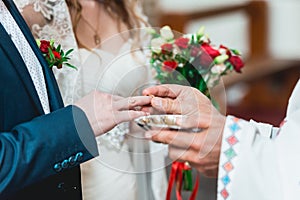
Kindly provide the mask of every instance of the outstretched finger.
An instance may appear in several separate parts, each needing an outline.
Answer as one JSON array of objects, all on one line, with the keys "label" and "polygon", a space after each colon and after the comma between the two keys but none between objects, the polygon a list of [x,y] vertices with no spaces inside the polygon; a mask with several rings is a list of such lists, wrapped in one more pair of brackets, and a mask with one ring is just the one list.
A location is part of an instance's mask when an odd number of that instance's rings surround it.
[{"label": "outstretched finger", "polygon": [[135,109],[137,107],[143,106],[150,105],[151,101],[151,97],[147,96],[137,96],[133,97],[130,97],[122,99],[116,102],[115,103],[116,109],[120,111],[123,110],[128,110]]},{"label": "outstretched finger", "polygon": [[179,93],[183,91],[185,86],[169,84],[162,84],[164,85],[160,85],[147,88],[143,90],[143,95],[152,95],[160,97],[164,97],[175,98],[179,95]]},{"label": "outstretched finger", "polygon": [[157,110],[164,113],[180,114],[183,112],[181,112],[182,110],[180,104],[179,105],[178,101],[168,98],[164,98],[154,97],[151,101],[151,105]]},{"label": "outstretched finger", "polygon": [[197,134],[202,134],[200,133],[191,133],[178,131],[162,130],[155,130],[157,131],[152,130],[154,131],[149,131],[145,133],[145,137],[148,139],[150,139],[156,142],[161,142],[159,143],[167,144],[180,148],[186,149],[192,147],[190,146],[197,143]]},{"label": "outstretched finger", "polygon": [[141,107],[141,109],[140,110],[148,113],[152,115],[164,114],[164,113],[158,110],[157,110],[150,105],[151,106],[145,106]]}]

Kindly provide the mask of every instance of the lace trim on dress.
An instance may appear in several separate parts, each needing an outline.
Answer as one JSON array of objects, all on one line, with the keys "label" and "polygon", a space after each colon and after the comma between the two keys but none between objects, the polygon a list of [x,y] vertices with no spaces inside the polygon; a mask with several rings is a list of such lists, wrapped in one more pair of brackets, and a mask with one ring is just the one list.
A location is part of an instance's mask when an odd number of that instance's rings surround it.
[{"label": "lace trim on dress", "polygon": [[[97,138],[98,145],[99,144],[104,145],[109,149],[114,149],[120,151],[125,140],[127,132],[128,134],[129,132],[129,124],[130,123],[126,122],[118,125],[110,131],[103,135]],[[107,142],[102,143],[103,140]]]},{"label": "lace trim on dress", "polygon": [[22,13],[26,20],[26,11],[30,14],[34,12],[42,14],[45,19],[39,23],[41,24],[34,24],[30,27],[33,34],[35,38],[48,40],[53,39],[58,43],[61,44],[64,49],[74,49],[73,55],[70,63],[78,68],[78,71],[71,69],[67,68],[63,68],[59,70],[53,69],[54,74],[57,80],[65,105],[68,105],[79,99],[82,95],[81,88],[81,80],[79,75],[80,71],[80,63],[75,36],[74,36],[72,28],[72,24],[67,5],[64,0],[15,0],[16,5]]}]

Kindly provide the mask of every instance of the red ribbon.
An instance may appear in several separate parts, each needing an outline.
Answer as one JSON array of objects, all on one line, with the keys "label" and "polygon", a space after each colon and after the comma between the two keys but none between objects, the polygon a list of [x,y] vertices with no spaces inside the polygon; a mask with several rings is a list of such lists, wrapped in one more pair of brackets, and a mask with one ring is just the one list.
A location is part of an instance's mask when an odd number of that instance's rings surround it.
[{"label": "red ribbon", "polygon": [[[180,162],[176,161],[172,163],[172,167],[169,179],[169,181],[167,193],[166,200],[170,200],[171,198],[171,194],[173,185],[176,179],[176,194],[177,200],[182,200],[181,192],[183,179],[183,171],[186,170],[191,170],[191,167],[188,165],[182,162]],[[196,181],[191,195],[189,199],[190,200],[195,200],[197,195],[199,183],[199,176],[197,175]]]}]

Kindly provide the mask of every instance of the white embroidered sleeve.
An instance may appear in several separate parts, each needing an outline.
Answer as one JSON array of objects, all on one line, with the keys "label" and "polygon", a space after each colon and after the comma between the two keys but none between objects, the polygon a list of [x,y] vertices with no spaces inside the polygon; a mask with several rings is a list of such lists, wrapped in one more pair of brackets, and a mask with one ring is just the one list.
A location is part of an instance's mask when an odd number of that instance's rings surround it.
[{"label": "white embroidered sleeve", "polygon": [[243,127],[242,122],[237,118],[236,118],[229,116],[228,115],[224,129],[222,144],[220,159],[219,165],[218,182],[218,200],[229,199],[230,199],[231,193],[231,181],[234,176],[234,171],[233,171],[235,167],[240,146],[239,141],[240,143],[240,131],[241,133]]},{"label": "white embroidered sleeve", "polygon": [[300,94],[300,80],[294,90],[290,98],[285,120],[281,123],[280,128],[275,128],[267,124],[259,123],[252,121],[248,122],[228,115],[224,130],[219,166],[218,183],[218,200],[249,200],[258,199],[271,200],[300,199],[300,162],[299,158],[300,150]]},{"label": "white embroidered sleeve", "polygon": [[252,121],[250,122],[239,119],[228,115],[224,130],[222,146],[220,158],[218,180],[218,200],[234,200],[267,199],[274,200],[279,198],[281,194],[280,189],[280,184],[276,175],[278,172],[278,168],[276,154],[276,147],[274,144],[274,140],[271,140],[272,126],[265,124]]}]

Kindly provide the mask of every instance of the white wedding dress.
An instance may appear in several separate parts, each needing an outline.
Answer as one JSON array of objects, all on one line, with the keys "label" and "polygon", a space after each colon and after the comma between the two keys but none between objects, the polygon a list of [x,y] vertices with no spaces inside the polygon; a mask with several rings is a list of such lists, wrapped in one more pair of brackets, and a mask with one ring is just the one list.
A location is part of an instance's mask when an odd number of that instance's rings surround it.
[{"label": "white wedding dress", "polygon": [[[128,40],[122,43],[118,43],[118,49],[114,46],[121,37],[115,36],[103,42],[102,48],[96,48],[91,51],[78,48],[76,42],[67,6],[63,0],[15,0],[15,2],[27,21],[33,33],[36,38],[49,40],[52,39],[61,44],[64,49],[74,48],[73,56],[70,62],[79,69],[77,70],[65,67],[59,70],[53,69],[59,85],[65,105],[70,104],[91,91],[95,89],[126,97],[140,94],[141,88],[146,85],[153,83],[151,70],[144,52],[139,49],[133,49],[132,41]],[[143,131],[135,127],[135,131],[131,131],[133,126],[128,123],[122,123],[106,134],[97,138],[99,153],[100,156],[81,165],[83,197],[87,200],[133,200],[137,199],[150,200],[154,199],[156,200],[165,199],[167,185],[164,160],[167,150],[166,146],[146,141],[142,139]],[[138,7],[136,12],[145,18]],[[30,15],[35,11],[35,17],[30,19]],[[147,47],[146,43],[143,47]]]}]

